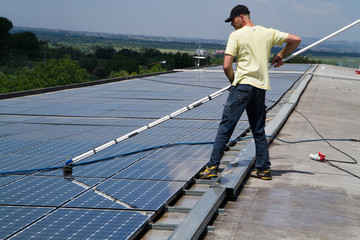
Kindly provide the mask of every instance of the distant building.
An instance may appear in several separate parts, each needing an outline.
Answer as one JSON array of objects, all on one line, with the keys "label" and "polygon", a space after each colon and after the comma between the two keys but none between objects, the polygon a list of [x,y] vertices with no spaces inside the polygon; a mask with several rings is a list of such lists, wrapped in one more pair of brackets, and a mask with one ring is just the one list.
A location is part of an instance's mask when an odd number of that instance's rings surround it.
[{"label": "distant building", "polygon": [[214,53],[215,56],[219,57],[220,56],[224,56],[225,52],[226,51],[220,50],[215,50]]}]

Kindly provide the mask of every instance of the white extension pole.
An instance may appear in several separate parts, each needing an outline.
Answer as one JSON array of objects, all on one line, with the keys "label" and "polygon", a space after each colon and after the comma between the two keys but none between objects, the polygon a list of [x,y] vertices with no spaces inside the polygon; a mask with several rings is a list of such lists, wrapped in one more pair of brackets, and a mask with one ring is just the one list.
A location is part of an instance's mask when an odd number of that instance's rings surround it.
[{"label": "white extension pole", "polygon": [[290,55],[284,59],[283,58],[283,62],[287,61],[296,56],[302,53],[319,44],[327,40],[344,31],[350,28],[359,23],[360,23],[360,19],[358,19],[358,20],[352,23],[337,31],[310,45]]},{"label": "white extension pole", "polygon": [[93,155],[107,148],[136,135],[159,124],[164,122],[177,116],[183,113],[199,106],[206,102],[211,100],[219,96],[230,87],[226,87],[213,93],[182,108],[170,114],[165,116],[131,132],[118,138],[108,142],[77,156],[65,162],[66,165],[71,165],[75,163]]}]

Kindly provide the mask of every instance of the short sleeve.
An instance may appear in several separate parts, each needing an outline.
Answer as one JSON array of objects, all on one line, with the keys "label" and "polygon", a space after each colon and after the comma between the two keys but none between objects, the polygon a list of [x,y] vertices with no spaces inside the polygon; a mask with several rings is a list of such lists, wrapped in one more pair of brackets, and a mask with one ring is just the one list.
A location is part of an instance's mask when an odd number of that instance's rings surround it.
[{"label": "short sleeve", "polygon": [[236,40],[232,37],[232,34],[229,35],[231,36],[229,36],[225,52],[225,54],[230,54],[228,55],[236,56],[237,54],[237,44]]},{"label": "short sleeve", "polygon": [[273,45],[277,45],[281,46],[287,39],[289,34],[287,33],[281,32],[277,30],[272,29],[273,33]]}]

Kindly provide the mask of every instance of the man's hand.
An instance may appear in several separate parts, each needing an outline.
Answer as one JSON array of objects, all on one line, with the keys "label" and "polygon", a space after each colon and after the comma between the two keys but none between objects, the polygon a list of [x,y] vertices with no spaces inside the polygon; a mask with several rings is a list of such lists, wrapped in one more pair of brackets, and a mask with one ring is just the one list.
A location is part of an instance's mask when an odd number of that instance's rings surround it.
[{"label": "man's hand", "polygon": [[271,65],[274,65],[275,64],[274,68],[276,68],[282,66],[284,64],[282,60],[283,58],[281,56],[277,55],[277,57],[276,55],[272,61]]},{"label": "man's hand", "polygon": [[285,46],[274,58],[272,62],[272,66],[273,65],[275,64],[275,68],[282,66],[284,64],[282,60],[289,54],[297,48],[301,42],[301,38],[298,36],[290,33],[285,41],[286,45]]}]

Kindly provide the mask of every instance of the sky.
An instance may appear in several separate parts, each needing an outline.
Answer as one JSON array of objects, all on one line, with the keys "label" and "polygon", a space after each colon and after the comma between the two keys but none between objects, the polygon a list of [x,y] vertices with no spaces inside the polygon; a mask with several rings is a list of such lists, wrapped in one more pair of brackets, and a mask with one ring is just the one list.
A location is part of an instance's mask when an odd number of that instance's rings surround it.
[{"label": "sky", "polygon": [[[360,18],[360,0],[247,0],[241,1],[225,0],[87,0],[0,0],[0,16],[8,18],[15,26],[84,31],[154,36],[226,40],[233,29],[230,24],[223,21],[230,15],[231,9],[238,4],[246,5],[251,13],[251,18],[254,24],[277,29],[281,31],[295,34],[304,37],[322,38],[346,26]],[[360,23],[337,36],[331,40],[353,40],[360,41]]]}]

